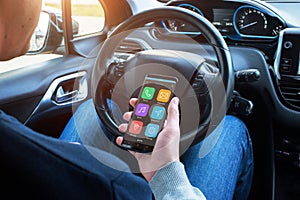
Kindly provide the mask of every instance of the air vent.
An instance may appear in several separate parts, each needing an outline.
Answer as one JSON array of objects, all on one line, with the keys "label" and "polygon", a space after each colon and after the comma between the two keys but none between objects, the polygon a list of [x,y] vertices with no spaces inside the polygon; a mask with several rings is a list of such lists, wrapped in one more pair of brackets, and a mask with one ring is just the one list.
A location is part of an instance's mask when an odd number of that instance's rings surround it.
[{"label": "air vent", "polygon": [[289,104],[297,107],[300,108],[300,84],[284,82],[282,84],[281,82],[280,88],[283,98],[284,96],[285,101],[289,103]]},{"label": "air vent", "polygon": [[134,54],[138,52],[143,51],[144,49],[138,42],[130,40],[123,40],[120,45],[117,49],[116,51],[117,53]]}]

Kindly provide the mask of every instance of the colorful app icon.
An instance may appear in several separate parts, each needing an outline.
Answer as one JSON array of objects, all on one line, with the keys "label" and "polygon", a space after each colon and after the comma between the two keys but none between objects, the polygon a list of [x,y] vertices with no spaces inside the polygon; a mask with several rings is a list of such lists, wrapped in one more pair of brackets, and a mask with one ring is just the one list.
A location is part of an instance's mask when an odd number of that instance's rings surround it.
[{"label": "colorful app icon", "polygon": [[133,120],[130,125],[129,130],[129,132],[135,134],[139,134],[141,131],[143,126],[143,122],[141,121]]},{"label": "colorful app icon", "polygon": [[157,135],[159,130],[159,125],[157,124],[153,124],[151,123],[147,125],[145,133],[145,136],[153,138],[156,138]]},{"label": "colorful app icon", "polygon": [[143,91],[141,96],[143,99],[150,100],[153,98],[155,92],[155,88],[151,87],[144,87]]},{"label": "colorful app icon", "polygon": [[142,117],[146,116],[149,109],[149,105],[147,104],[140,103],[139,105],[138,103],[135,113],[137,116],[142,116]]},{"label": "colorful app icon", "polygon": [[165,112],[165,108],[161,106],[154,106],[151,113],[151,117],[152,119],[161,120],[163,117]]},{"label": "colorful app icon", "polygon": [[160,89],[157,97],[157,101],[162,102],[168,102],[170,98],[171,92],[170,90],[164,89]]}]

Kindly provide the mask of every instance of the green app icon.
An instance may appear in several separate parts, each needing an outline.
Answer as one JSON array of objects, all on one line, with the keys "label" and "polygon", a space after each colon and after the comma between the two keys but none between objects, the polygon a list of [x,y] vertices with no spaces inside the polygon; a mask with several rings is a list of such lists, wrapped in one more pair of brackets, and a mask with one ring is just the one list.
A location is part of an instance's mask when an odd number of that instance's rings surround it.
[{"label": "green app icon", "polygon": [[150,100],[153,98],[155,92],[155,88],[151,87],[144,87],[142,94],[142,96],[141,96],[143,99]]}]

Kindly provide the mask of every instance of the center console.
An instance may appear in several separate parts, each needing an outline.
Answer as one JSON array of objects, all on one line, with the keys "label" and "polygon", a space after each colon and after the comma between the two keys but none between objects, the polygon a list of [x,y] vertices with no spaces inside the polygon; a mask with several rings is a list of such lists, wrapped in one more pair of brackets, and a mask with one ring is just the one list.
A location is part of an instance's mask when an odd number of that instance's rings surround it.
[{"label": "center console", "polygon": [[[276,57],[274,67],[278,82],[278,94],[283,104],[294,113],[300,112],[300,28],[288,28],[280,32]],[[276,181],[275,185],[276,189],[276,195],[277,199],[281,199],[280,197],[284,197],[283,199],[289,198],[290,199],[298,198],[300,194],[299,190],[300,184],[300,132],[298,128],[288,127],[281,124],[275,127],[275,141],[276,169],[275,171]],[[292,116],[286,115],[290,120],[292,120]]]},{"label": "center console", "polygon": [[279,81],[279,87],[280,93],[283,99],[283,103],[288,107],[294,110],[300,111],[300,28],[288,28],[280,32],[279,39],[278,48],[274,65],[276,74]]}]

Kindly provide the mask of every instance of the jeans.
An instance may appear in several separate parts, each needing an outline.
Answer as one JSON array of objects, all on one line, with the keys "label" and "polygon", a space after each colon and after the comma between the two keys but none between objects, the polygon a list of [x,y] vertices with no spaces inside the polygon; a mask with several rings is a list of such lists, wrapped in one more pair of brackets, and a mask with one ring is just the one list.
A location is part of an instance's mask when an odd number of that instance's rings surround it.
[{"label": "jeans", "polygon": [[[212,133],[199,143],[190,147],[181,157],[181,161],[185,166],[187,175],[192,185],[199,188],[204,194],[208,200],[243,199],[247,199],[251,188],[254,167],[253,162],[252,142],[246,126],[241,120],[234,116],[227,115],[222,122]],[[84,143],[101,149],[111,153],[120,155],[119,158],[122,158],[122,150],[114,144],[106,137],[103,135],[105,130],[104,126],[99,119],[93,104],[92,100],[88,100],[81,105],[70,120],[59,138],[66,141]],[[132,155],[132,161],[126,163],[131,163],[135,160]]]}]

